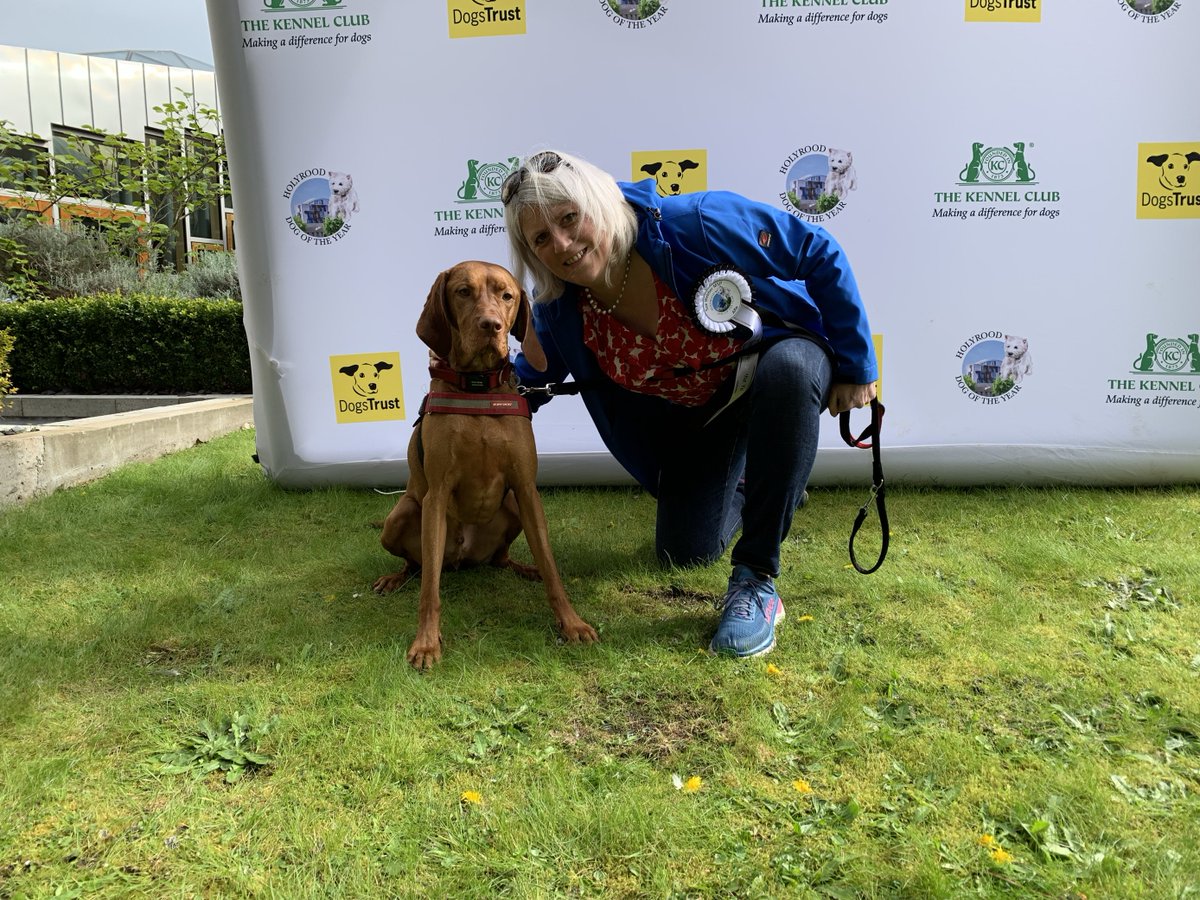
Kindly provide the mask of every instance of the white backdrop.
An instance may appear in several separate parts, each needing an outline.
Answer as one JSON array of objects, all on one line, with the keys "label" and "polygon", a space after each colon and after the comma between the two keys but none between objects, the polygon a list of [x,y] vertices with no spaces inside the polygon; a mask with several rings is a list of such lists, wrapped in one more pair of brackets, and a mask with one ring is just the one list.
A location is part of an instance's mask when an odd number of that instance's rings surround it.
[{"label": "white backdrop", "polygon": [[[239,258],[252,363],[259,458],[269,476],[286,485],[404,483],[409,430],[428,381],[426,350],[412,329],[437,272],[464,258],[509,262],[497,186],[520,156],[549,145],[580,154],[626,180],[677,167],[679,189],[730,188],[820,223],[842,243],[855,267],[881,353],[885,464],[888,480],[929,483],[1163,483],[1200,480],[1200,119],[1196,98],[1200,6],[1166,0],[853,0],[671,0],[643,17],[615,12],[606,0],[207,0],[236,201]],[[544,484],[627,481],[603,448],[578,398],[561,397],[534,416]],[[813,482],[867,481],[869,456],[841,446],[834,420],[828,418]],[[853,162],[840,187],[825,182],[846,151]],[[1003,369],[1006,342],[1026,354]]]}]

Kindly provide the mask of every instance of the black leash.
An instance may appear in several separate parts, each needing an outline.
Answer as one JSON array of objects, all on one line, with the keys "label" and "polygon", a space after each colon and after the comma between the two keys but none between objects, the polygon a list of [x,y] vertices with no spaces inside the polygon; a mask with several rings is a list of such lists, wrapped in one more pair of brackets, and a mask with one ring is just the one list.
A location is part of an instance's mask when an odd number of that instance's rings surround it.
[{"label": "black leash", "polygon": [[[885,500],[885,487],[880,454],[880,432],[885,408],[877,399],[871,399],[871,422],[856,439],[852,435],[849,424],[850,412],[842,412],[840,418],[840,427],[843,440],[852,447],[872,450],[873,463],[871,492],[866,502],[858,511],[849,539],[849,553],[852,565],[860,574],[870,574],[880,568],[886,556],[889,543],[889,526]],[[872,497],[876,505],[882,536],[881,547],[877,561],[869,568],[863,568],[855,556],[854,541],[869,512]],[[870,443],[864,442],[870,437]]]}]

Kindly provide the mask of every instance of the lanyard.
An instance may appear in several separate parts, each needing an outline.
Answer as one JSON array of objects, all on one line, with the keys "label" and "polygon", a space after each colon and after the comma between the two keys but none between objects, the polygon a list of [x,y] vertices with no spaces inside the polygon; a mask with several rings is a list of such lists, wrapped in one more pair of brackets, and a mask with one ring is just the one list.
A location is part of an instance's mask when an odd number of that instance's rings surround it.
[{"label": "lanyard", "polygon": [[[866,502],[858,511],[849,539],[849,553],[852,565],[860,574],[870,574],[880,568],[886,556],[889,543],[889,526],[885,500],[885,487],[880,454],[880,433],[885,407],[876,399],[871,400],[871,423],[855,439],[850,432],[848,411],[841,413],[840,420],[842,438],[849,446],[871,450],[873,459],[871,492]],[[870,568],[865,568],[859,564],[855,554],[854,541],[869,512],[872,497],[876,505],[882,536],[881,546],[878,558]],[[864,441],[869,437],[870,443]]]}]

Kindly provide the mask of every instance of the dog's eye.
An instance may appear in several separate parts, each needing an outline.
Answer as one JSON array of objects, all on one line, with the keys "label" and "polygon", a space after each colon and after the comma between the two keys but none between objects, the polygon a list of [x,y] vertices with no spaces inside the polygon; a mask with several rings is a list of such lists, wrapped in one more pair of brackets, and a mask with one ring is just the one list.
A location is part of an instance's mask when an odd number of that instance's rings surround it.
[{"label": "dog's eye", "polygon": [[510,292],[505,291],[502,296],[506,302],[511,302],[515,296]]}]

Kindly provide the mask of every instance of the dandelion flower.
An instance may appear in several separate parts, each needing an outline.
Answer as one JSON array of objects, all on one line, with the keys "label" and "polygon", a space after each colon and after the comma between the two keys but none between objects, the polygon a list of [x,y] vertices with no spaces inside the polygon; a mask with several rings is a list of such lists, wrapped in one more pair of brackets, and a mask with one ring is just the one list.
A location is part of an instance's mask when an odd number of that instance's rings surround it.
[{"label": "dandelion flower", "polygon": [[995,846],[990,853],[991,859],[998,864],[1005,864],[1010,862],[1013,860],[1013,856],[1002,848],[1003,847]]},{"label": "dandelion flower", "polygon": [[808,781],[797,778],[792,783],[793,788],[798,792],[802,794],[809,794],[813,792],[813,789]]},{"label": "dandelion flower", "polygon": [[691,793],[699,791],[703,784],[702,779],[698,776],[692,776],[684,783],[683,788],[684,792]]},{"label": "dandelion flower", "polygon": [[476,791],[468,790],[461,793],[460,797],[460,801],[469,804],[478,805],[482,803],[482,797],[480,793]]},{"label": "dandelion flower", "polygon": [[976,842],[983,847],[991,847],[996,846],[996,842],[994,838],[991,834],[984,833],[979,836]]},{"label": "dandelion flower", "polygon": [[782,674],[782,669],[781,669],[773,663],[768,663],[766,669],[766,673],[771,676],[777,677]]},{"label": "dandelion flower", "polygon": [[804,622],[813,621],[813,616],[809,614],[798,616],[797,621],[800,622]]}]

